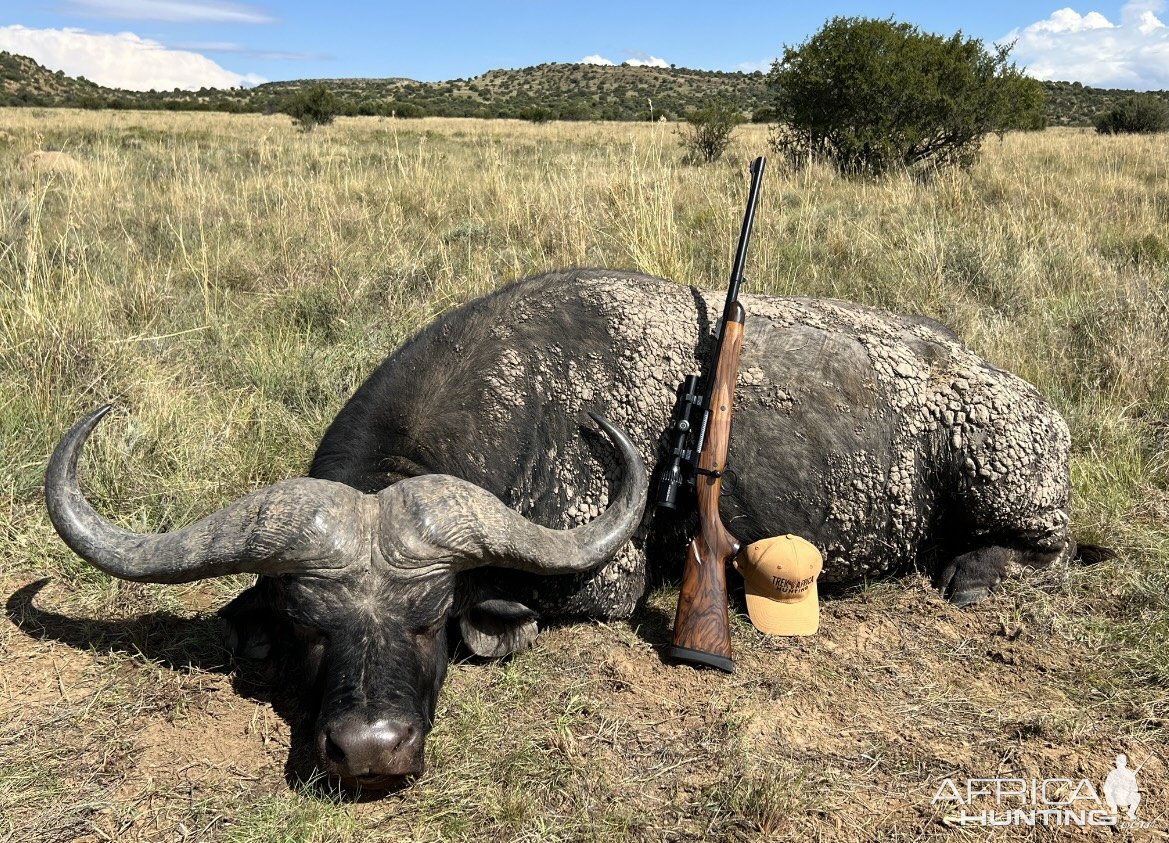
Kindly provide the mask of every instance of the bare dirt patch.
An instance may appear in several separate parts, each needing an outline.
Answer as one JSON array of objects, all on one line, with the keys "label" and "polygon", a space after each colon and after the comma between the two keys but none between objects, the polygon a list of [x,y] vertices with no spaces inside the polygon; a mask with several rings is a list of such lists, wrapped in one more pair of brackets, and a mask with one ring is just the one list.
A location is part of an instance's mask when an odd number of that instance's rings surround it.
[{"label": "bare dirt patch", "polygon": [[[621,833],[632,839],[947,839],[956,834],[976,840],[986,829],[954,824],[964,806],[930,802],[946,778],[963,786],[967,778],[1087,779],[1098,789],[1117,751],[1148,761],[1140,774],[1146,830],[1087,832],[1102,839],[1159,839],[1169,817],[1169,776],[1163,755],[1164,709],[1118,689],[1111,697],[1082,677],[1105,654],[1052,635],[1039,590],[1021,585],[972,610],[956,610],[940,600],[920,577],[823,600],[822,633],[806,639],[769,639],[735,616],[736,673],[730,676],[668,665],[657,654],[667,635],[674,594],[660,591],[631,623],[566,625],[544,631],[533,651],[504,662],[455,662],[429,747],[429,774],[409,790],[374,800],[300,794],[292,770],[298,724],[295,710],[273,702],[226,670],[198,667],[206,641],[180,666],[170,649],[175,630],[141,630],[151,617],[120,620],[120,632],[92,621],[94,646],[86,647],[83,617],[66,633],[68,590],[46,586],[23,611],[10,606],[4,633],[0,709],[5,769],[19,771],[5,782],[8,837],[13,840],[81,840],[228,839],[267,803],[309,799],[321,813],[352,823],[319,839],[458,839],[473,828],[497,827],[500,839],[567,839]],[[999,839],[1053,839],[1064,830],[1016,828],[999,829]],[[208,616],[194,613],[173,623],[195,627],[193,641],[211,633]],[[4,581],[10,596],[28,583]],[[169,665],[150,657],[168,652]]]}]

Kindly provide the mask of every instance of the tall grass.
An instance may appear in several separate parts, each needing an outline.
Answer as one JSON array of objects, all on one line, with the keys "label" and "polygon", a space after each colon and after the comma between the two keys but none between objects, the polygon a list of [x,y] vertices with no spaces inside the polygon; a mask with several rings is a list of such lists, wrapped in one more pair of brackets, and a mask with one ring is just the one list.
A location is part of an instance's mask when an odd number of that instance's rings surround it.
[{"label": "tall grass", "polygon": [[[90,444],[84,474],[102,508],[132,528],[157,529],[188,521],[263,483],[304,472],[318,436],[348,395],[385,355],[439,314],[512,278],[568,265],[628,267],[704,286],[725,285],[741,214],[748,160],[766,149],[766,129],[745,126],[723,161],[707,167],[684,166],[679,140],[667,125],[525,124],[504,121],[348,119],[306,136],[281,117],[0,110],[0,126],[14,137],[0,151],[0,563],[10,592],[29,577],[47,572],[72,588],[72,607],[112,611],[131,598],[161,610],[199,603],[199,588],[123,592],[75,561],[46,524],[40,487],[45,461],[60,434],[82,413],[107,400],[126,408]],[[1063,130],[991,140],[974,170],[869,182],[845,180],[826,169],[768,170],[748,270],[748,290],[778,294],[839,297],[938,318],[989,359],[1030,379],[1066,416],[1074,432],[1074,518],[1080,535],[1122,551],[1105,571],[1072,571],[1061,603],[1039,599],[1031,615],[1061,645],[1089,641],[1118,654],[1106,670],[1074,679],[1164,714],[1152,700],[1169,675],[1158,638],[1165,630],[1169,576],[1169,163],[1159,139]],[[461,814],[434,791],[411,827],[472,835],[498,821],[535,839],[557,836],[536,822],[555,805],[581,838],[590,803],[550,781],[537,811],[521,797],[533,775],[522,752],[507,780],[472,814]],[[737,829],[748,804],[764,811],[763,830],[778,828],[807,769],[790,766],[768,781],[735,743],[728,769],[750,769],[749,778],[712,781],[702,792]],[[22,169],[21,158],[36,149],[64,149],[82,164],[76,175]],[[636,811],[601,812],[608,836],[657,834]],[[440,732],[434,747],[454,767],[483,772]],[[478,690],[467,679],[447,693],[452,710],[472,711]],[[267,828],[280,810],[259,802],[248,823]],[[467,736],[487,727],[467,713]],[[469,800],[482,796],[464,782],[455,790]],[[572,780],[576,762],[570,756],[558,773]],[[1096,612],[1107,595],[1108,624]]]}]

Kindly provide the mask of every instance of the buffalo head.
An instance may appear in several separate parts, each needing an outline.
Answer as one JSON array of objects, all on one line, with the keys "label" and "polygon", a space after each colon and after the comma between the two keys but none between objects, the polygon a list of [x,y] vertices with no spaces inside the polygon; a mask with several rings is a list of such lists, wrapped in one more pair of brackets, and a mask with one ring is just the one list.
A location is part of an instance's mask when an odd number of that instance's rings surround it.
[{"label": "buffalo head", "polygon": [[533,618],[505,600],[462,606],[456,586],[460,573],[479,566],[496,566],[549,575],[586,571],[612,558],[633,534],[641,518],[648,486],[644,463],[625,433],[594,414],[624,459],[624,481],[605,514],[573,530],[551,530],[528,521],[486,491],[456,477],[433,474],[404,479],[373,496],[332,481],[304,478],[284,480],[248,495],[188,527],[164,534],[139,534],[121,529],[101,517],[86,500],[78,483],[77,464],[85,440],[110,407],[106,405],[77,423],[59,443],[46,472],[45,491],[51,521],[66,543],[82,558],[116,577],[141,582],[176,583],[245,572],[262,574],[260,582],[227,607],[238,645],[262,650],[266,629],[249,621],[268,612],[287,622],[270,628],[291,630],[307,659],[309,680],[319,682],[321,701],[315,739],[322,767],[348,783],[376,789],[393,786],[423,770],[424,749],[448,657],[445,633],[447,619],[464,613],[463,630],[473,649],[492,655],[491,623],[534,631]]}]

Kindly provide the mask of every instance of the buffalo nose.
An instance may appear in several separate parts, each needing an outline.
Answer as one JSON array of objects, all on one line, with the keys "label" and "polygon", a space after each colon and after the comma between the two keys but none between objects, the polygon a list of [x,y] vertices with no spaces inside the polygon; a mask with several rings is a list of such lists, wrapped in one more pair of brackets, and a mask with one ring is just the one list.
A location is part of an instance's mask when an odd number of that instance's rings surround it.
[{"label": "buffalo nose", "polygon": [[411,724],[383,719],[370,722],[358,719],[347,719],[323,729],[320,738],[323,758],[331,771],[347,779],[359,779],[417,775],[422,772],[423,762],[421,730]]}]

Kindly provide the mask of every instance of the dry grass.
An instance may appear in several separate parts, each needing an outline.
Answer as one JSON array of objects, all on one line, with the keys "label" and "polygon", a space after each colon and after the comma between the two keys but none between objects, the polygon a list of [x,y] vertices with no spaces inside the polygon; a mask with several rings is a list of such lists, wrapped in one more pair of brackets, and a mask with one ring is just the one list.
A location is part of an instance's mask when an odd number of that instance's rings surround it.
[{"label": "dry grass", "polygon": [[[1074,440],[1075,519],[1081,536],[1118,548],[1119,558],[1096,568],[1045,572],[966,612],[945,606],[919,577],[877,585],[825,603],[824,633],[809,641],[768,641],[736,617],[738,672],[732,679],[662,665],[653,648],[664,641],[674,594],[664,589],[631,624],[566,626],[546,632],[534,650],[502,664],[453,664],[429,750],[431,772],[416,788],[380,801],[352,803],[292,784],[305,729],[296,705],[264,676],[227,669],[211,611],[241,586],[237,580],[170,589],[115,583],[81,565],[55,537],[42,509],[41,472],[58,435],[84,411],[113,398],[126,408],[91,445],[84,472],[99,504],[129,526],[152,530],[184,522],[270,480],[302,473],[323,427],[374,364],[440,312],[516,276],[570,264],[626,266],[716,288],[725,282],[741,212],[746,160],[764,150],[765,129],[746,126],[724,163],[687,167],[669,126],[348,120],[305,137],[279,117],[0,110],[0,263],[0,571],[9,617],[0,627],[0,840],[340,840],[979,839],[929,805],[940,779],[1016,774],[1101,779],[1118,750],[1138,759],[1165,745],[1169,710],[1169,425],[1169,170],[1160,141],[1061,130],[991,141],[973,172],[863,184],[819,170],[768,173],[748,275],[751,290],[844,298],[933,316],[956,328],[980,353],[1034,381],[1071,422]],[[1169,752],[1144,767],[1142,816],[1163,832],[1169,812]],[[82,164],[74,174],[21,170],[19,161],[35,149],[66,150]]]}]

